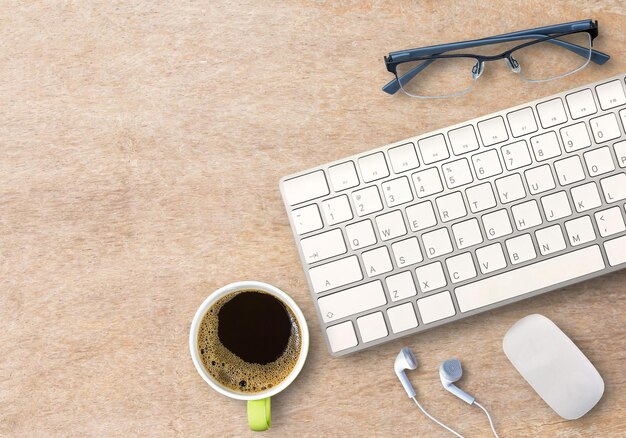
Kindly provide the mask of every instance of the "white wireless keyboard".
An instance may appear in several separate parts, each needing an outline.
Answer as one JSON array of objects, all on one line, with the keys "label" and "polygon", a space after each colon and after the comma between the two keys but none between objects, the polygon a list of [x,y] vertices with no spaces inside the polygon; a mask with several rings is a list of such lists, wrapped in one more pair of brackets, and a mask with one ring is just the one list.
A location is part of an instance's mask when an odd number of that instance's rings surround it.
[{"label": "white wireless keyboard", "polygon": [[626,99],[624,75],[602,81],[310,169],[281,179],[280,188],[310,288],[331,354],[338,356],[424,330],[626,267],[626,237],[625,214],[626,192]]}]

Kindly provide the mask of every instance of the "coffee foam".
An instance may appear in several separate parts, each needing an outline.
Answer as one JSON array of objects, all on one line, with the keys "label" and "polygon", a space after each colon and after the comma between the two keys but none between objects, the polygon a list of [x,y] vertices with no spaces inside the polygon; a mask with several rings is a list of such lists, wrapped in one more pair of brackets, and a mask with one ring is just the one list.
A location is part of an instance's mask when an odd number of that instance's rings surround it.
[{"label": "coffee foam", "polygon": [[[218,314],[223,305],[239,294],[245,292],[265,293],[257,290],[241,290],[227,295],[215,302],[206,313],[201,322],[197,340],[197,346],[204,368],[213,378],[226,387],[234,391],[244,393],[262,392],[279,384],[287,378],[294,368],[300,354],[301,346],[301,331],[297,320],[291,309],[283,303],[291,322],[291,335],[283,354],[274,361],[263,365],[244,361],[224,346],[218,338]],[[280,298],[274,297],[281,302]]]}]

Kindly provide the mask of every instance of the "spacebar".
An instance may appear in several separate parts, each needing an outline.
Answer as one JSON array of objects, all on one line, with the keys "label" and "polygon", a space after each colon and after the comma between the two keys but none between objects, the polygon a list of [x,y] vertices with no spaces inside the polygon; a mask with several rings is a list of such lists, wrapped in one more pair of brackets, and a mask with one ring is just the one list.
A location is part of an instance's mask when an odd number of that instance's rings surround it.
[{"label": "spacebar", "polygon": [[526,266],[484,279],[455,289],[458,304],[461,312],[465,312],[552,286],[606,268],[599,247],[595,245],[589,247]]}]

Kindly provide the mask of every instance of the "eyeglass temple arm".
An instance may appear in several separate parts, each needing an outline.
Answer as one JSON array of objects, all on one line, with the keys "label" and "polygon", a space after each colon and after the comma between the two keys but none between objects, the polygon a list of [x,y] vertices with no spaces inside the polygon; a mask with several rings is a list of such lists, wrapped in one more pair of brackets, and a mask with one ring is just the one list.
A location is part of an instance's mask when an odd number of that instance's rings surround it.
[{"label": "eyeglass temple arm", "polygon": [[[532,34],[527,31],[516,32],[516,33],[470,41],[436,46],[431,47],[439,49],[439,53],[424,54],[421,56],[438,55],[448,51],[481,46],[524,39],[531,37],[536,38],[548,37],[550,35]],[[400,80],[403,85],[409,81],[435,60],[421,63],[401,76],[399,81],[395,78],[384,86],[382,90],[391,95],[396,93],[400,88]],[[557,39],[548,39],[546,41],[560,46],[573,52],[582,57],[587,57],[590,49]],[[590,60],[597,64],[604,64],[611,56],[592,48]]]}]

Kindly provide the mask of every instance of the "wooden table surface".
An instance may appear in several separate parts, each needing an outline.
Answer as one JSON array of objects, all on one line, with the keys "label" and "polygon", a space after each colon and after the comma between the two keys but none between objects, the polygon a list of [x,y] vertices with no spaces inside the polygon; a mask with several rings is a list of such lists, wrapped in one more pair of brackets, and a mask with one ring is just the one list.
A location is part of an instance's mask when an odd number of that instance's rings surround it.
[{"label": "wooden table surface", "polygon": [[[216,394],[197,375],[188,353],[188,332],[195,309],[216,287],[247,278],[269,282],[290,293],[303,309],[312,333],[309,359],[298,381],[273,400],[273,429],[265,436],[442,436],[442,430],[426,419],[406,397],[392,369],[395,355],[403,345],[413,347],[420,367],[409,375],[422,402],[432,413],[469,437],[490,436],[485,416],[443,390],[438,379],[437,363],[453,355],[462,358],[465,374],[460,385],[490,408],[501,436],[609,437],[626,435],[625,337],[626,272],[613,274],[336,360],[328,355],[278,190],[278,179],[284,175],[626,71],[626,8],[621,2],[427,1],[314,2],[257,0],[246,2],[3,2],[0,6],[0,280],[0,436],[249,436],[243,403]],[[483,36],[585,18],[599,19],[601,31],[595,46],[613,56],[609,62],[558,81],[535,85],[523,83],[499,63],[491,63],[472,93],[462,98],[428,101],[385,95],[380,89],[389,79],[381,57],[392,50]],[[537,311],[554,320],[578,344],[604,377],[607,392],[596,408],[581,420],[565,422],[547,407],[511,366],[500,348],[503,335],[517,319]]]}]

